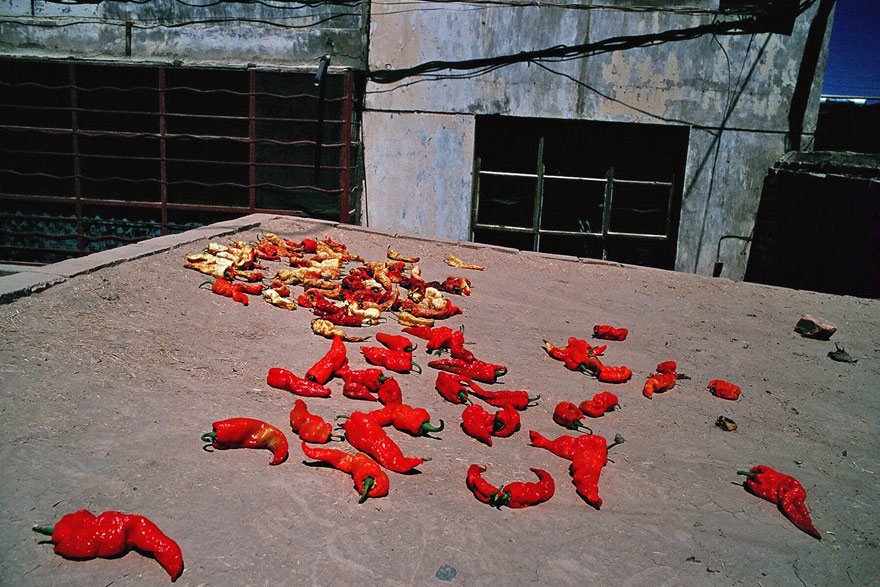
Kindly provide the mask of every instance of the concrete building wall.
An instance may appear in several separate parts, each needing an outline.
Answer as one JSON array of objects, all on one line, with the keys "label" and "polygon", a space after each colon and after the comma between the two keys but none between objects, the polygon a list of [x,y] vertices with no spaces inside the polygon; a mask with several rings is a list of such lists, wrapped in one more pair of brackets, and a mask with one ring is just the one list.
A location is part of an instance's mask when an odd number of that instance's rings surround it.
[{"label": "concrete building wall", "polygon": [[[174,0],[157,0],[143,3],[109,2],[74,4],[51,3],[38,0],[0,0],[0,56],[146,61],[199,65],[293,67],[313,67],[321,56],[331,54],[331,65],[364,69],[366,16],[363,4],[356,2],[349,4],[322,3],[314,6],[284,2],[248,3],[226,2],[204,7],[198,7]],[[126,23],[130,23],[128,41]]]},{"label": "concrete building wall", "polygon": [[[365,112],[363,120],[364,135],[369,138],[370,146],[365,151],[365,164],[368,174],[369,192],[365,196],[364,216],[366,225],[385,231],[413,235],[430,235],[437,238],[451,240],[468,240],[471,203],[471,168],[462,164],[473,160],[473,116],[436,114]],[[391,127],[395,132],[386,132]]]},{"label": "concrete building wall", "polygon": [[[773,162],[785,153],[789,111],[815,6],[797,18],[792,35],[761,33],[700,37],[564,61],[509,65],[478,76],[455,79],[448,77],[461,72],[442,71],[439,78],[410,78],[394,84],[367,83],[366,107],[375,123],[365,136],[367,152],[377,149],[375,141],[412,144],[403,127],[376,113],[440,113],[472,116],[483,114],[622,122],[687,125],[691,128],[675,269],[706,274],[712,272],[721,235],[751,235],[764,176]],[[403,69],[434,60],[464,60],[601,41],[609,38],[690,28],[737,16],[709,14],[718,8],[717,0],[692,0],[688,2],[652,2],[657,7],[686,6],[707,12],[694,14],[669,11],[632,12],[603,8],[594,10],[546,7],[474,6],[466,3],[432,4],[430,10],[412,7],[403,1],[372,6],[369,63],[371,70]],[[439,206],[436,217],[460,216],[453,224],[470,224],[470,209],[457,198],[447,201],[426,193],[393,193],[378,184],[407,186],[406,176],[418,175],[411,166],[403,166],[394,158],[375,153],[367,160],[367,200],[417,198],[423,206]],[[738,279],[744,274],[749,246],[728,238],[720,250],[726,276]],[[429,163],[444,165],[423,171],[466,179],[460,192],[470,194],[471,159],[429,158]],[[828,35],[827,31],[806,117],[805,133],[814,131]],[[410,221],[390,211],[382,219],[384,229],[403,229]],[[472,145],[474,125],[461,124],[458,142]],[[425,225],[420,232],[433,235],[433,226]]]}]

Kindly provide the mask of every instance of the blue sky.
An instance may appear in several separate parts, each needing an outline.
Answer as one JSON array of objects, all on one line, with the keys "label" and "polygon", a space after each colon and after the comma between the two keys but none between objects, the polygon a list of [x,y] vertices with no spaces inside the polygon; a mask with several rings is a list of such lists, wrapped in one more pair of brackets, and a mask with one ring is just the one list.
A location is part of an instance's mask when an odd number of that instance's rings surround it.
[{"label": "blue sky", "polygon": [[833,23],[828,62],[824,79],[823,94],[855,96],[880,97],[880,0],[837,0]]}]

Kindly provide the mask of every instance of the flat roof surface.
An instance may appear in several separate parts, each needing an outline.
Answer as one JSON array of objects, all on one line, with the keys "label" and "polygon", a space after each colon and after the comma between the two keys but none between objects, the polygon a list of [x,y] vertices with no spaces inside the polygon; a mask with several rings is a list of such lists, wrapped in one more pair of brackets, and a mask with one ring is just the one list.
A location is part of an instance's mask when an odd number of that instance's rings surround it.
[{"label": "flat roof surface", "polygon": [[[30,529],[33,524],[51,524],[67,512],[116,510],[146,515],[182,546],[186,566],[179,585],[383,584],[388,585],[584,584],[795,585],[866,584],[880,580],[880,446],[880,302],[735,282],[672,272],[386,234],[294,218],[257,216],[0,279],[2,333],[0,484],[0,579],[8,585],[157,585],[169,579],[157,562],[134,553],[113,560],[66,561]],[[412,475],[391,474],[390,495],[360,504],[349,475],[306,463],[287,419],[296,397],[265,384],[269,367],[285,367],[300,376],[329,349],[329,341],[310,332],[310,310],[285,311],[253,298],[247,308],[199,287],[205,276],[183,267],[184,255],[212,243],[254,239],[267,231],[295,241],[329,236],[368,261],[384,260],[387,247],[418,257],[426,281],[461,274],[474,284],[471,296],[450,296],[464,313],[437,324],[463,328],[468,347],[478,358],[507,366],[508,372],[493,389],[525,389],[542,399],[523,413],[521,430],[486,447],[459,428],[462,407],[445,402],[436,391],[422,340],[415,355],[424,373],[397,375],[406,403],[426,408],[447,427],[429,439],[389,431],[407,455],[431,458]],[[587,423],[610,442],[619,433],[626,442],[612,449],[599,481],[602,509],[592,508],[574,492],[567,461],[529,444],[529,429],[552,438],[570,433],[552,421],[558,401],[579,402],[607,389],[619,396],[621,409]],[[625,342],[608,342],[604,363],[629,366],[636,375],[627,383],[612,386],[565,368],[542,349],[542,338],[562,346],[570,336],[591,340],[593,325],[603,323],[629,328]],[[280,466],[269,466],[270,453],[260,450],[204,451],[200,436],[217,420],[240,416],[263,419],[287,432],[291,457]],[[800,480],[821,542],[796,529],[773,505],[746,492],[736,471],[766,464]],[[474,463],[488,467],[484,477],[495,484],[536,480],[529,468],[545,468],[555,479],[555,496],[543,504],[522,510],[494,509],[477,501],[464,484],[467,467]],[[342,397],[340,380],[331,381],[332,397],[306,400],[310,410],[326,418],[381,406]],[[640,393],[647,374],[667,359],[692,378],[649,400]],[[804,313],[820,316],[839,328],[829,342],[803,338],[793,328]],[[740,384],[744,393],[735,403],[712,396],[705,387],[714,378]],[[448,253],[485,266],[485,272],[452,268],[442,262]],[[393,317],[380,326],[346,330],[351,334],[400,333]],[[826,354],[841,344],[858,363],[835,363]],[[356,343],[346,344],[352,368],[368,367]],[[730,433],[714,425],[720,415],[739,425]]]}]

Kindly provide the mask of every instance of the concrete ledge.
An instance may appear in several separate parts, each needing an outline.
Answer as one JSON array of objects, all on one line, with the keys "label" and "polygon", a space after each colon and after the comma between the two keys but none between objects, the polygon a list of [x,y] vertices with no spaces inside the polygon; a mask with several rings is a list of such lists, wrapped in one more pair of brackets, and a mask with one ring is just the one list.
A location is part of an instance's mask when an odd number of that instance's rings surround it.
[{"label": "concrete ledge", "polygon": [[534,257],[575,263],[579,262],[579,258],[575,256],[558,254],[539,252],[524,250],[519,253],[527,257]]},{"label": "concrete ledge", "polygon": [[37,292],[44,290],[52,286],[66,281],[66,278],[62,276],[43,273],[43,274],[27,272],[29,273],[18,273],[0,278],[0,304],[4,304],[9,303],[18,298],[25,297]]}]

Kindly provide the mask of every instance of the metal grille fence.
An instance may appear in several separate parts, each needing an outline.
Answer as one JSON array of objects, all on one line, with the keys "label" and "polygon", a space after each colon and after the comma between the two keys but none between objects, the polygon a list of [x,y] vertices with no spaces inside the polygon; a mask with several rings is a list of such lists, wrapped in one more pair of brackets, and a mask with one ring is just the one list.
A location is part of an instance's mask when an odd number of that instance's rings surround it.
[{"label": "metal grille fence", "polygon": [[6,262],[49,262],[253,212],[264,212],[357,222],[358,196],[352,193],[352,175],[357,166],[359,122],[354,72],[324,76],[318,86],[313,74],[268,71],[177,68],[5,60],[0,62],[0,223],[0,257]]}]

